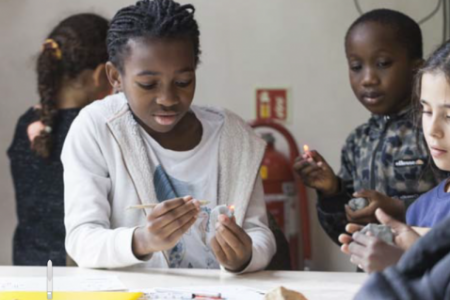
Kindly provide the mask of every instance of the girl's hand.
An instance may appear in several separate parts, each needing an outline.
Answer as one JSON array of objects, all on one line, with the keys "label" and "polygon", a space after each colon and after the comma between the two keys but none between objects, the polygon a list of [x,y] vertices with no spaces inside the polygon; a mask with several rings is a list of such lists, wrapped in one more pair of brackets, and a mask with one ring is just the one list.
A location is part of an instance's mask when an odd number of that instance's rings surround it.
[{"label": "girl's hand", "polygon": [[339,191],[339,181],[337,177],[332,169],[320,154],[317,151],[313,150],[312,151],[308,151],[296,159],[293,168],[301,178],[304,184],[309,187],[313,188],[321,192],[325,196],[331,196],[335,194]]},{"label": "girl's hand", "polygon": [[346,234],[341,234],[338,239],[342,244],[341,251],[351,256],[351,262],[359,266],[368,272],[379,271],[397,262],[400,258],[404,251],[410,248],[413,243],[421,236],[409,226],[396,220],[385,213],[381,209],[377,209],[375,215],[381,224],[389,226],[392,230],[394,234],[394,240],[395,246],[390,245],[374,237],[355,233],[364,227],[356,224],[348,224],[346,229],[349,233],[353,233],[352,237]]},{"label": "girl's hand", "polygon": [[381,224],[389,226],[392,230],[394,234],[394,243],[403,250],[405,251],[409,249],[421,236],[420,234],[416,232],[413,228],[404,223],[398,221],[387,214],[381,209],[377,209],[375,213],[377,218]]},{"label": "girl's hand", "polygon": [[391,245],[373,236],[360,233],[361,232],[357,232],[352,235],[353,242],[349,244],[348,249],[351,256],[350,261],[361,268],[366,272],[370,273],[384,270],[386,268],[397,263],[403,254],[403,250],[397,246]]},{"label": "girl's hand", "polygon": [[200,202],[187,195],[187,197],[167,200],[157,205],[147,216],[147,222],[146,226],[137,228],[134,233],[133,238],[133,252],[136,257],[142,257],[154,252],[162,251],[173,248],[178,242],[184,233],[194,224],[197,219],[198,214],[200,210]]},{"label": "girl's hand", "polygon": [[358,197],[367,198],[369,201],[369,205],[361,210],[353,211],[347,204],[345,207],[346,215],[349,222],[361,224],[376,223],[378,222],[375,216],[375,212],[379,207],[385,211],[389,214],[400,220],[404,220],[405,216],[405,207],[403,202],[399,199],[391,198],[376,191],[372,190],[362,190],[353,194],[354,197]]},{"label": "girl's hand", "polygon": [[342,243],[341,247],[341,251],[346,254],[350,255],[351,254],[348,249],[348,245],[353,241],[352,238],[352,234],[359,231],[363,229],[363,226],[357,224],[349,223],[348,225],[347,223],[345,230],[351,234],[346,234],[344,233],[339,235],[338,240],[341,244]]},{"label": "girl's hand", "polygon": [[211,246],[216,257],[221,265],[222,265],[228,270],[234,272],[239,272],[245,269],[250,262],[252,255],[252,241],[250,237],[241,227],[236,224],[234,217],[230,219],[227,215],[222,214],[218,216],[218,221],[216,225],[216,235],[211,240]]}]

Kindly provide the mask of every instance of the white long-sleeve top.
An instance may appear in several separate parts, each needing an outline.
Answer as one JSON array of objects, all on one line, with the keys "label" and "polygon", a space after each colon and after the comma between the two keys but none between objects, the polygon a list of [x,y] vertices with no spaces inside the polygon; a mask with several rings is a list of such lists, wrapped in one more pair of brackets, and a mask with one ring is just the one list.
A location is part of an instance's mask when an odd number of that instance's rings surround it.
[{"label": "white long-sleeve top", "polygon": [[[117,268],[134,266],[168,268],[167,260],[162,252],[153,253],[148,260],[142,261],[135,257],[132,251],[133,232],[138,226],[145,225],[147,212],[142,210],[125,211],[126,207],[132,205],[158,202],[152,182],[155,166],[150,158],[140,130],[130,111],[124,94],[115,94],[101,101],[97,101],[83,109],[72,125],[65,142],[62,154],[62,160],[64,168],[66,247],[67,252],[81,267],[102,268]],[[261,179],[259,177],[259,168],[264,152],[265,144],[242,119],[227,110],[215,108],[207,108],[211,111],[222,115],[224,119],[219,141],[218,204],[235,205],[236,222],[243,228],[252,239],[253,249],[251,262],[243,272],[249,272],[261,270],[267,266],[276,250],[275,240],[268,226]]]}]

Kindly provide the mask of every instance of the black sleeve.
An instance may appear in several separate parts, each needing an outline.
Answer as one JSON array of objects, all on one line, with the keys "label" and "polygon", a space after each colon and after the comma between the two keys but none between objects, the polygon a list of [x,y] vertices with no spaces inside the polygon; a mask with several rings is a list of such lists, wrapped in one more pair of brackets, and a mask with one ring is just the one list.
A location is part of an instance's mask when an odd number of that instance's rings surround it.
[{"label": "black sleeve", "polygon": [[30,142],[28,136],[27,130],[29,125],[34,121],[38,120],[39,116],[33,108],[31,108],[20,117],[17,123],[13,137],[12,143],[11,144],[7,151],[8,157],[12,160],[15,155],[23,151],[27,151],[30,146]]},{"label": "black sleeve", "polygon": [[349,191],[345,189],[345,185],[340,177],[339,179],[340,191],[336,194],[330,197],[323,197],[319,192],[318,194],[317,211],[318,215],[318,219],[322,227],[327,234],[336,244],[341,245],[338,241],[338,237],[340,234],[345,232],[345,227],[348,223],[345,212],[345,206],[351,198]]}]

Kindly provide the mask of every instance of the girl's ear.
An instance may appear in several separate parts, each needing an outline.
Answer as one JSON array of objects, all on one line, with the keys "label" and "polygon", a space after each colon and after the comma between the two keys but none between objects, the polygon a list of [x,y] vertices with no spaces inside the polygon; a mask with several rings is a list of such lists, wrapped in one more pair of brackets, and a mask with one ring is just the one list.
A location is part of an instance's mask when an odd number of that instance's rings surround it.
[{"label": "girl's ear", "polygon": [[105,66],[108,79],[110,83],[113,88],[114,92],[118,92],[122,91],[122,85],[121,81],[122,79],[118,70],[112,63],[108,61]]},{"label": "girl's ear", "polygon": [[107,76],[106,69],[106,64],[101,64],[97,66],[92,74],[92,77],[96,91],[98,94],[96,98],[98,99],[102,99],[107,96],[111,94],[112,90],[112,87]]},{"label": "girl's ear", "polygon": [[92,75],[95,87],[99,87],[104,83],[103,81],[107,78],[106,75],[106,69],[105,64],[99,64],[95,69]]}]

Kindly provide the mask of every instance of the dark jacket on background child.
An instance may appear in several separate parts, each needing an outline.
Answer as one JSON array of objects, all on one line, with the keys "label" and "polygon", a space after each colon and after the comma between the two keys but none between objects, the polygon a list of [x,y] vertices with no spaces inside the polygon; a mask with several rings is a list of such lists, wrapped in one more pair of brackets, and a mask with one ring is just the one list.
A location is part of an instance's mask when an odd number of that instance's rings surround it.
[{"label": "dark jacket on background child", "polygon": [[7,152],[11,165],[11,169],[16,197],[16,207],[18,223],[14,233],[13,244],[13,265],[45,266],[50,258],[54,266],[66,266],[64,212],[64,195],[63,168],[60,157],[64,141],[71,124],[81,110],[77,108],[59,110],[54,122],[53,131],[53,143],[52,152],[49,158],[45,159],[37,155],[31,148],[30,142],[27,131],[29,125],[39,119],[39,112],[31,107],[25,114],[21,116],[16,127],[13,141]]},{"label": "dark jacket on background child", "polygon": [[387,269],[381,273],[376,273],[371,276],[356,296],[354,300],[375,300],[379,299],[390,300],[417,300],[425,299],[429,300],[446,299],[450,299],[450,218],[447,218],[426,235],[415,243],[402,257],[398,264]]},{"label": "dark jacket on background child", "polygon": [[421,129],[416,126],[412,117],[412,109],[406,109],[397,115],[389,116],[373,115],[368,122],[358,127],[347,139],[341,154],[341,169],[339,173],[340,183],[340,192],[333,196],[324,198],[319,192],[317,206],[319,220],[322,226],[329,236],[337,243],[338,234],[345,233],[345,227],[348,222],[345,213],[345,206],[352,197],[353,192],[363,189],[375,190],[392,198],[402,199],[407,207],[422,194],[433,188],[446,177],[446,173],[431,167],[424,137]]}]

